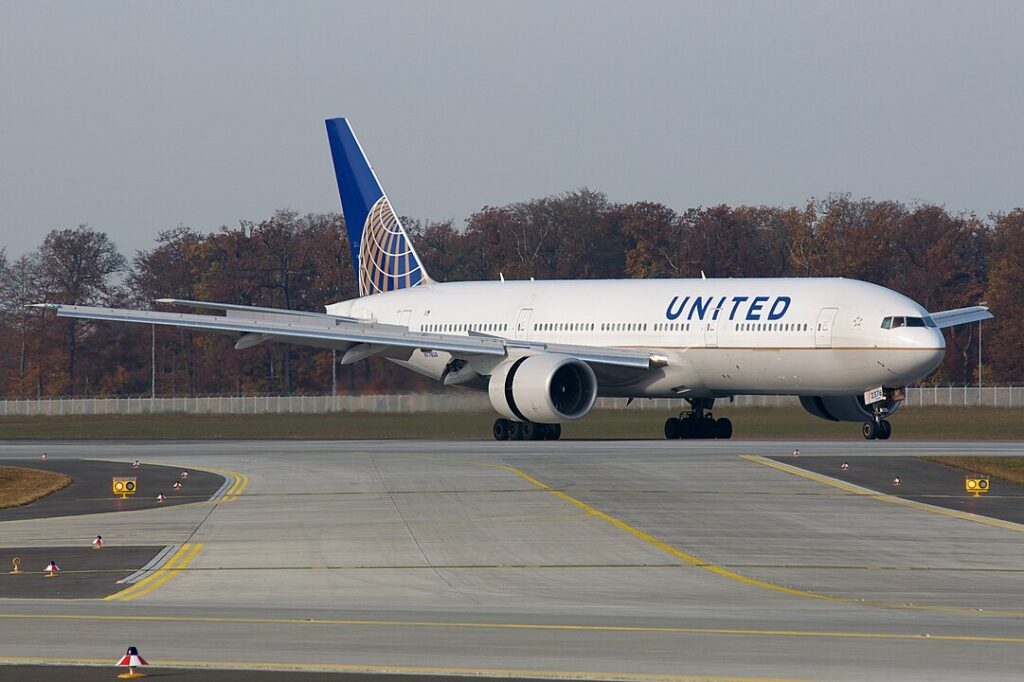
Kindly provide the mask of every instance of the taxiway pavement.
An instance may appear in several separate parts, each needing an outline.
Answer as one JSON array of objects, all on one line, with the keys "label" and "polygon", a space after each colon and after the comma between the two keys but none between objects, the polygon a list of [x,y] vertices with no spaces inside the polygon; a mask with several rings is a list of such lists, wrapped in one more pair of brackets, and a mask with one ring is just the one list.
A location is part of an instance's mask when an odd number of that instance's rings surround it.
[{"label": "taxiway pavement", "polygon": [[[218,502],[112,514],[8,521],[0,525],[4,545],[32,546],[42,538],[85,537],[101,518],[111,544],[201,547],[164,574],[165,582],[133,601],[0,599],[0,662],[105,662],[133,643],[154,664],[306,670],[615,678],[908,679],[1014,678],[1024,662],[1024,526],[898,504],[768,465],[799,446],[805,461],[817,455],[847,458],[933,454],[1024,455],[1022,443],[562,442],[547,443],[441,442],[267,442],[145,443],[146,461],[241,472],[249,487]],[[50,457],[131,459],[139,443],[46,443]],[[0,444],[3,458],[36,457],[40,444]]]}]

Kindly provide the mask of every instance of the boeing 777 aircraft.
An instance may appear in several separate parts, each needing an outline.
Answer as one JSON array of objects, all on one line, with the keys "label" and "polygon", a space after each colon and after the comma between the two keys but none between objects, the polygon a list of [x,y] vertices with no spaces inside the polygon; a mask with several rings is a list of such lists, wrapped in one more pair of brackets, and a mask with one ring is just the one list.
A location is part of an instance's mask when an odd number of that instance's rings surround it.
[{"label": "boeing 777 aircraft", "polygon": [[320,313],[171,299],[158,302],[221,311],[222,316],[45,304],[62,317],[167,325],[237,335],[236,350],[275,341],[341,351],[343,365],[378,355],[443,383],[485,390],[499,417],[492,428],[495,439],[558,439],[562,424],[587,416],[598,396],[683,399],[691,409],[664,422],[666,438],[731,438],[731,420],[711,416],[714,401],[742,394],[797,395],[806,411],[824,420],[861,422],[865,439],[888,439],[892,430],[888,418],[901,405],[905,386],[923,378],[939,365],[946,349],[941,329],[993,317],[984,306],[930,313],[906,296],[867,282],[837,278],[514,281],[440,283],[431,279],[392,207],[347,120],[340,118],[325,121],[358,283],[358,298],[332,304]]}]

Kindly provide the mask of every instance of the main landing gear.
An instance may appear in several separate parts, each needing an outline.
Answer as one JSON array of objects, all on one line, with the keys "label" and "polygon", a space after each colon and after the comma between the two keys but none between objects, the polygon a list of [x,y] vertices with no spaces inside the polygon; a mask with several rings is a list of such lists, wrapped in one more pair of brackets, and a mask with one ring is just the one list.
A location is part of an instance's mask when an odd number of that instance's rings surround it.
[{"label": "main landing gear", "polygon": [[499,418],[493,424],[493,435],[496,440],[558,440],[561,434],[561,424],[548,424],[512,421],[504,418]]},{"label": "main landing gear", "polygon": [[722,439],[731,439],[733,429],[731,421],[727,418],[715,419],[710,412],[715,399],[696,398],[688,399],[692,411],[682,413],[678,417],[673,417],[666,420],[664,428],[665,438],[670,439],[709,439],[713,438]]},{"label": "main landing gear", "polygon": [[880,417],[876,417],[876,420],[864,422],[862,426],[862,433],[865,439],[870,440],[876,439],[883,440],[889,439],[892,433],[892,427],[890,423]]}]

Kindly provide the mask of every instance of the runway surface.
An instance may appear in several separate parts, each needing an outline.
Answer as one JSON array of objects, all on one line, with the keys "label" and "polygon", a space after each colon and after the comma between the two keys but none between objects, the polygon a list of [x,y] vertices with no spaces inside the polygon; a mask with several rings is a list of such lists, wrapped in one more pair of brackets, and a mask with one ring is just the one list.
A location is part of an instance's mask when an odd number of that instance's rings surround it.
[{"label": "runway surface", "polygon": [[[803,464],[816,456],[843,457],[854,467],[858,457],[934,454],[1024,455],[1022,443],[886,443],[650,442],[276,442],[146,443],[148,462],[237,472],[248,478],[217,502],[115,514],[15,520],[0,524],[5,546],[39,546],[43,537],[86,537],[100,516],[112,545],[189,546],[171,560],[152,590],[132,601],[0,599],[0,663],[109,663],[133,643],[155,667],[204,665],[281,671],[388,672],[636,679],[1016,679],[1024,660],[1024,526],[871,493],[789,471],[785,456],[799,446]],[[139,444],[46,443],[50,457],[125,459]],[[38,457],[38,443],[0,444],[2,458]]]}]

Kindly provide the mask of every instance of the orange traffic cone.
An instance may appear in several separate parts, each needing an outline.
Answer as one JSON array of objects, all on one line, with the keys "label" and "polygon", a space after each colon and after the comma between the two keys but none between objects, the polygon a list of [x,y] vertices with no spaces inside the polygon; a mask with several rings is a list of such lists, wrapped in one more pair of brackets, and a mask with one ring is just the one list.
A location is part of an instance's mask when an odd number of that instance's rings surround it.
[{"label": "orange traffic cone", "polygon": [[128,667],[130,671],[118,675],[117,677],[123,679],[131,679],[145,677],[144,673],[135,671],[136,669],[149,664],[139,654],[136,646],[129,646],[124,656],[116,664],[117,667]]}]

